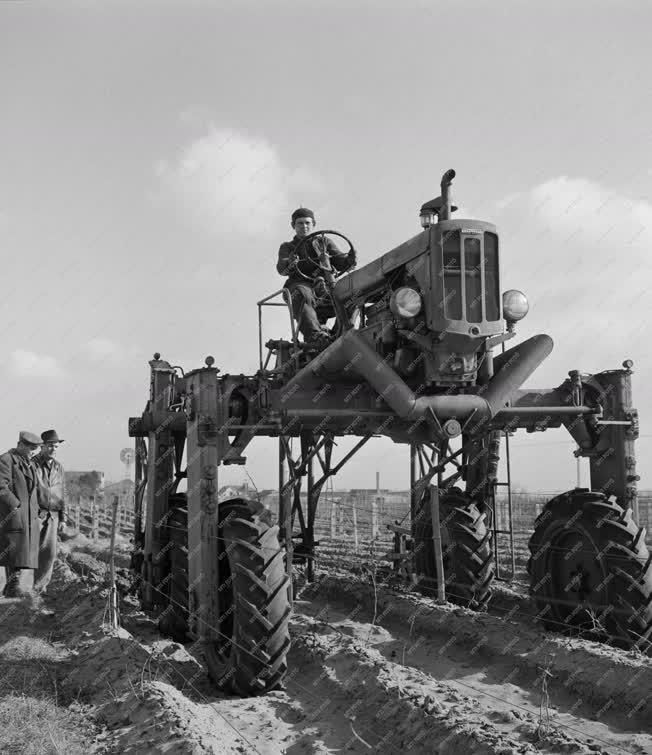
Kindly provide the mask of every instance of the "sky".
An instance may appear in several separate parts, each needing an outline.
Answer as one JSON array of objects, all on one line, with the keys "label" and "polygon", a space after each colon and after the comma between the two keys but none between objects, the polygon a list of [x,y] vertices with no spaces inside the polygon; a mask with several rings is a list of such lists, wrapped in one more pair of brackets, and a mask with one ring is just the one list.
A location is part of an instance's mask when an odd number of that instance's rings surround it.
[{"label": "sky", "polygon": [[[4,353],[0,369],[5,398],[0,446],[13,447],[18,431],[55,428],[66,441],[58,455],[68,469],[102,469],[110,480],[123,476],[119,450],[129,445],[127,417],[141,414],[148,396],[149,360],[154,352],[190,370],[212,354],[223,373],[254,373],[258,360],[257,301],[283,284],[274,267],[279,243],[290,237],[289,214],[300,203],[314,208],[321,226],[341,230],[355,242],[361,266],[416,234],[420,204],[438,194],[441,173],[455,168],[454,198],[464,215],[496,223],[501,237],[502,289],[523,289],[532,309],[518,329],[519,337],[548,332],[556,348],[527,384],[549,388],[562,382],[571,368],[587,372],[618,368],[626,357],[634,360],[634,396],[642,422],[638,453],[642,487],[652,487],[648,464],[652,447],[651,261],[652,237],[652,54],[649,43],[652,7],[646,2],[469,2],[292,2],[0,2],[0,252],[3,265],[0,329]],[[530,490],[560,490],[575,485],[574,445],[562,430],[512,438],[512,479]],[[409,481],[406,449],[379,438],[339,474],[335,487],[372,487],[379,469],[382,487],[406,487]],[[260,440],[249,447],[247,471],[258,488],[275,486],[277,472],[274,442]],[[266,337],[287,335],[288,323],[279,316],[266,321]],[[221,472],[224,483],[242,482],[244,469],[229,467]]]}]

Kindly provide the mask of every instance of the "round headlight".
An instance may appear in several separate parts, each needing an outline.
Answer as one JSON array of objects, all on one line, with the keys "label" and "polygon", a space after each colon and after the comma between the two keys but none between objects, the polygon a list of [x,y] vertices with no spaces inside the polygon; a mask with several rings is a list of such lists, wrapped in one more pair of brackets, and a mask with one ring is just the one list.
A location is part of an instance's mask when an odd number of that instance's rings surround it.
[{"label": "round headlight", "polygon": [[417,316],[421,310],[422,304],[421,297],[417,291],[408,287],[402,287],[393,292],[390,302],[390,309],[397,316],[405,318],[411,318]]},{"label": "round headlight", "polygon": [[504,319],[510,322],[516,322],[524,318],[527,314],[529,310],[529,305],[526,297],[520,290],[509,290],[503,293],[503,315]]},{"label": "round headlight", "polygon": [[420,214],[420,221],[422,228],[426,229],[433,225],[437,223],[437,214],[433,211],[428,210],[424,211],[422,210]]}]

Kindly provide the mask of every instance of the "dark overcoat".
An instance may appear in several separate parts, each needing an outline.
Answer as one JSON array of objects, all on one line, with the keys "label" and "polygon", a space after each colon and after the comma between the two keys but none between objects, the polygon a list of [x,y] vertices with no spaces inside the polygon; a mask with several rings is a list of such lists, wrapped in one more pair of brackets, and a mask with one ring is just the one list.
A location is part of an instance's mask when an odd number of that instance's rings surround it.
[{"label": "dark overcoat", "polygon": [[0,456],[0,566],[7,566],[15,568],[37,568],[38,564],[40,528],[38,514],[38,503],[36,474],[33,465],[22,458],[13,448]]}]

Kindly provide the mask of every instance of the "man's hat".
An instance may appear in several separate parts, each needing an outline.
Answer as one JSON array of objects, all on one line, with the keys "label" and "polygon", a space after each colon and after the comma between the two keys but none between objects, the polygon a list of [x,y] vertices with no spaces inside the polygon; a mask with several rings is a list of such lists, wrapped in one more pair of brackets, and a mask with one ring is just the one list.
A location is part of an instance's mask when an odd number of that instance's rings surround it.
[{"label": "man's hat", "polygon": [[57,434],[56,430],[52,429],[53,430],[44,431],[41,436],[42,443],[61,443],[65,441],[59,438]]},{"label": "man's hat", "polygon": [[315,223],[315,217],[313,211],[307,208],[301,207],[293,212],[291,217],[293,225],[298,218],[308,217],[312,219]]},{"label": "man's hat", "polygon": [[19,441],[25,443],[36,446],[41,446],[42,442],[41,438],[37,435],[33,433],[26,431],[20,431],[19,436]]}]

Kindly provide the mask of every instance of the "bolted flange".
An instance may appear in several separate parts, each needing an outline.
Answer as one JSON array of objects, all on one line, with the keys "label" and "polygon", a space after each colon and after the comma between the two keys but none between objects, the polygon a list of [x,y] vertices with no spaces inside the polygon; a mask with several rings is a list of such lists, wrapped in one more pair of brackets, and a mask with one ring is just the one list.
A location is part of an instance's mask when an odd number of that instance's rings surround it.
[{"label": "bolted flange", "polygon": [[457,437],[462,434],[462,429],[460,424],[457,420],[453,419],[449,419],[443,424],[442,429],[444,433],[447,438],[453,438]]}]

